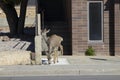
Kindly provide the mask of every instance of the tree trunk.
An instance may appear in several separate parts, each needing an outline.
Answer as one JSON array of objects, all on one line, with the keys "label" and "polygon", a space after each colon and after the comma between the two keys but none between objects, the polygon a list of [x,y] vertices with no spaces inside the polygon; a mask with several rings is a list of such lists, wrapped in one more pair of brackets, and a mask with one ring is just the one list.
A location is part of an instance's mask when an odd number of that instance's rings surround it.
[{"label": "tree trunk", "polygon": [[20,14],[18,24],[18,34],[22,35],[24,32],[24,28],[25,20],[26,12],[27,4],[28,0],[22,0],[21,3],[20,10]]},{"label": "tree trunk", "polygon": [[3,10],[6,15],[6,16],[10,30],[10,33],[13,35],[17,35],[17,30],[18,20],[18,16],[16,11],[14,7],[15,6],[13,6],[6,4],[1,0],[0,1],[0,6],[2,10]]}]

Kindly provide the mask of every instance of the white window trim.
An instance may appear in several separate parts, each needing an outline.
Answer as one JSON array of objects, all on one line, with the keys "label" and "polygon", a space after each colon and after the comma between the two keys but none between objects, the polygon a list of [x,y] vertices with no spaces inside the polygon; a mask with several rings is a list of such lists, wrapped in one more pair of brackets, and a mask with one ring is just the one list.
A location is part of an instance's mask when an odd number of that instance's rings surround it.
[{"label": "white window trim", "polygon": [[[104,1],[88,1],[87,4],[87,12],[88,24],[87,22],[88,26],[88,42],[103,42],[103,32],[104,34],[103,27],[103,22],[104,20],[103,19],[104,15],[103,2]],[[90,40],[89,37],[89,4],[92,3],[101,3],[101,11],[102,17],[101,15],[102,19],[101,17],[102,22],[101,20],[102,28],[101,26],[102,30],[102,39],[100,40]]]}]

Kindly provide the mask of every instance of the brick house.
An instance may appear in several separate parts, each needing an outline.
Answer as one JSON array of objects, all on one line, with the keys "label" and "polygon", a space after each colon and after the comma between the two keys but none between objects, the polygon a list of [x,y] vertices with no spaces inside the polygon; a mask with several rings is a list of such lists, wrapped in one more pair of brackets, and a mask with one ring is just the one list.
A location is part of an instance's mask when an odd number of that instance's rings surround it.
[{"label": "brick house", "polygon": [[[33,24],[36,12],[35,14],[35,1],[39,1],[36,4],[37,5],[36,7],[37,13],[40,13],[43,8],[44,10],[44,16],[43,25],[45,25],[41,27],[51,28],[51,31],[49,35],[54,34],[54,33],[59,35],[63,37],[64,39],[63,43],[62,43],[64,47],[64,54],[67,55],[80,55],[80,56],[84,55],[86,50],[89,47],[87,46],[91,46],[94,48],[97,55],[120,55],[120,27],[119,29],[120,23],[120,0],[29,0],[29,4],[27,13],[26,18],[26,25],[32,25],[29,23],[32,23]],[[1,10],[0,11],[0,21],[2,26],[6,26],[7,22],[2,19],[6,17],[5,16]]]},{"label": "brick house", "polygon": [[64,54],[71,55],[79,55],[81,56],[85,54],[85,50],[89,47],[87,46],[91,46],[94,48],[97,55],[120,55],[120,0],[38,0],[37,8],[37,12],[40,13],[43,8],[44,10],[44,27],[50,28],[51,30],[51,34],[54,33],[55,33],[62,36],[64,39],[63,45],[64,47]]}]

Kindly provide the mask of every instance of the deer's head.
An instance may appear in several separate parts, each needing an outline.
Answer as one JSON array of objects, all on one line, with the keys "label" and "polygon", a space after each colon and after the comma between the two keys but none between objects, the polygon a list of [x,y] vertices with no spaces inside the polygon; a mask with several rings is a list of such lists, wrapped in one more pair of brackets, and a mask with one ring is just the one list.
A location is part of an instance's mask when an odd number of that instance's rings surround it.
[{"label": "deer's head", "polygon": [[48,29],[43,29],[41,32],[42,37],[43,36],[46,36],[49,31],[50,33],[50,29],[46,30]]}]

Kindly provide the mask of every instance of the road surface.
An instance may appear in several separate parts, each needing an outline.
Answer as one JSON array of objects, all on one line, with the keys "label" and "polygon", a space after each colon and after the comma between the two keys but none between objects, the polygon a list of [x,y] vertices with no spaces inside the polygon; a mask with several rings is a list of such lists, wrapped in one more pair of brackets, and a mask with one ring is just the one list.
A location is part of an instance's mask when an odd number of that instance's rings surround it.
[{"label": "road surface", "polygon": [[98,75],[94,76],[24,76],[26,77],[23,76],[19,77],[21,76],[15,77],[0,77],[0,80],[120,80],[120,76],[118,75],[116,75],[112,76],[114,75],[110,75],[104,76],[106,75],[100,76],[96,76]]}]

